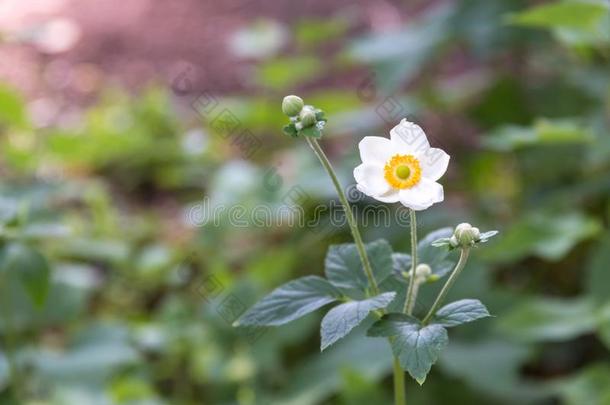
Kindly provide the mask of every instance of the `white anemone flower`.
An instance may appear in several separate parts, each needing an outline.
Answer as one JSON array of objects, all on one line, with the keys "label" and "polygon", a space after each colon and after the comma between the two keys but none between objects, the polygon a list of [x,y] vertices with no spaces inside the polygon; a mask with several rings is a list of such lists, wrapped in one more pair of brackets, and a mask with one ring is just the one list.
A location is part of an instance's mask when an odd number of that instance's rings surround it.
[{"label": "white anemone flower", "polygon": [[358,190],[371,197],[383,202],[392,203],[399,202],[405,206],[414,210],[423,210],[435,203],[443,201],[444,197],[443,186],[436,181],[446,172],[450,158],[443,150],[431,147],[425,134],[421,127],[404,119],[390,131],[390,139],[384,137],[366,136],[359,144],[360,155],[363,163],[354,169],[354,174]]}]

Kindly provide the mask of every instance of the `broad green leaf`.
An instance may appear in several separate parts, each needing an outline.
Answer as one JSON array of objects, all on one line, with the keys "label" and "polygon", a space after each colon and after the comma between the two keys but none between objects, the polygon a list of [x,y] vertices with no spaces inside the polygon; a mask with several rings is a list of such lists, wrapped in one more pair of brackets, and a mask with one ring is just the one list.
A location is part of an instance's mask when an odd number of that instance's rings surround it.
[{"label": "broad green leaf", "polygon": [[448,253],[440,251],[431,244],[436,240],[442,238],[451,237],[453,233],[453,227],[445,227],[431,232],[424,236],[418,243],[418,262],[423,263],[430,264],[441,259],[441,260],[448,256]]},{"label": "broad green leaf", "polygon": [[288,282],[276,289],[256,304],[235,322],[235,326],[246,325],[282,325],[306,315],[327,304],[337,300],[342,296],[341,292],[323,278],[316,276],[308,276]]},{"label": "broad green leaf", "polygon": [[396,295],[396,292],[387,292],[366,300],[357,301],[353,301],[338,305],[330,310],[323,319],[321,325],[321,349],[322,351],[347,335],[351,330],[362,322],[368,315],[371,311],[386,308]]},{"label": "broad green leaf", "polygon": [[393,271],[398,275],[405,277],[405,278],[409,276],[409,272],[411,268],[412,260],[411,255],[403,253],[393,253],[392,256],[393,267]]},{"label": "broad green leaf", "polygon": [[24,286],[26,291],[31,299],[37,307],[42,307],[46,300],[49,289],[50,277],[50,270],[46,259],[37,251],[23,244],[14,242],[5,246],[2,251],[0,261],[1,271],[15,274]]},{"label": "broad green leaf", "polygon": [[573,28],[586,30],[595,28],[596,26],[608,11],[608,7],[599,3],[575,1],[560,1],[552,3],[540,5],[511,16],[510,21],[515,24],[520,25],[547,28]]},{"label": "broad green leaf", "polygon": [[394,355],[398,357],[401,365],[420,385],[424,383],[427,375],[442,350],[448,344],[448,337],[446,329],[442,326],[437,324],[422,325],[416,318],[401,313],[392,313],[385,316],[370,327],[367,333],[370,336],[392,337],[391,344]]},{"label": "broad green leaf", "polygon": [[[325,273],[328,280],[334,285],[339,288],[348,289],[355,289],[363,292],[369,288],[368,280],[364,270],[355,244],[330,245],[325,261]],[[387,241],[381,239],[367,244],[366,243],[365,248],[369,258],[376,281],[379,284],[392,273],[392,251],[391,247]]]},{"label": "broad green leaf", "polygon": [[524,302],[505,315],[499,318],[499,328],[502,332],[519,340],[532,342],[541,341],[561,341],[571,339],[583,334],[592,332],[596,328],[597,320],[594,304],[590,301],[583,299],[572,299],[568,300],[545,298],[538,298]]},{"label": "broad green leaf", "polygon": [[473,299],[463,299],[444,306],[437,311],[432,322],[447,327],[456,326],[465,323],[471,322],[478,319],[490,316],[490,315],[487,309],[479,300]]}]

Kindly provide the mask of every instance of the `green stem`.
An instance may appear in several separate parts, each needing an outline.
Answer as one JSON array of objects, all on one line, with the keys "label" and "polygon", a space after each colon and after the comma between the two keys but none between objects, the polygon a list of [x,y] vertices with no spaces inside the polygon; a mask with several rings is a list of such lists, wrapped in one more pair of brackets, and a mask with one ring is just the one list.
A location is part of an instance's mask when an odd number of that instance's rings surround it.
[{"label": "green stem", "polygon": [[417,293],[415,290],[415,277],[417,262],[417,228],[416,215],[414,209],[409,209],[410,219],[411,245],[411,257],[412,261],[410,277],[408,289],[407,294],[405,299],[404,308],[403,312],[411,316],[415,301],[415,297]]},{"label": "green stem", "polygon": [[455,282],[457,278],[465,266],[468,259],[469,253],[469,248],[462,248],[461,251],[459,260],[444,286],[443,287],[440,292],[429,311],[425,317],[422,321],[422,324],[426,325],[434,315],[439,308],[447,294]]},{"label": "green stem", "polygon": [[406,309],[406,313],[410,315],[413,312],[414,306],[416,302],[419,290],[420,284],[421,283],[417,281],[417,279],[413,287],[412,296],[411,294],[412,299],[411,299],[407,308]]},{"label": "green stem", "polygon": [[379,289],[373,273],[367,253],[350,206],[346,196],[335,172],[330,162],[318,143],[316,139],[309,137],[305,137],[308,143],[315,153],[330,177],[336,190],[340,201],[344,208],[345,214],[355,243],[366,275],[374,295],[379,295]]},{"label": "green stem", "polygon": [[406,405],[405,382],[404,373],[401,367],[397,357],[393,357],[394,382],[394,394],[395,398],[394,405]]}]

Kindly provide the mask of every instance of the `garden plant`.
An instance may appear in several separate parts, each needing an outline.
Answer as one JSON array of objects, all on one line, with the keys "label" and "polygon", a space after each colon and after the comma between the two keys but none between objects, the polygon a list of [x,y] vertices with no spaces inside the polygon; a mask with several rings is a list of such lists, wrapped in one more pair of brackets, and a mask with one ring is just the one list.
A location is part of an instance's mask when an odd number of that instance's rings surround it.
[{"label": "garden plant", "polygon": [[[303,102],[299,96],[291,95],[283,98],[282,111],[291,121],[283,130],[289,137],[305,139],[330,177],[342,206],[354,240],[353,244],[330,245],[324,264],[325,278],[313,275],[293,280],[279,287],[261,300],[235,322],[234,326],[277,326],[293,321],[331,303],[339,304],[328,311],[322,320],[320,330],[322,351],[346,336],[370,315],[379,318],[365,333],[370,337],[388,338],[393,354],[394,392],[396,405],[405,405],[404,370],[421,385],[448,341],[447,329],[490,316],[486,307],[477,299],[463,299],[443,305],[447,294],[466,265],[471,251],[498,233],[494,230],[483,232],[468,223],[462,223],[452,228],[443,228],[433,232],[418,244],[416,213],[444,200],[443,187],[437,182],[447,170],[451,158],[443,150],[431,147],[422,127],[404,119],[390,131],[390,138],[367,136],[358,144],[362,163],[353,170],[359,191],[383,203],[400,203],[409,210],[411,254],[394,251],[385,239],[364,243],[344,190],[330,162],[319,143],[326,121],[323,111]],[[446,281],[428,312],[419,317],[413,312],[420,286],[438,281],[446,276]],[[449,250],[459,250],[459,259],[455,264],[447,259]]]}]

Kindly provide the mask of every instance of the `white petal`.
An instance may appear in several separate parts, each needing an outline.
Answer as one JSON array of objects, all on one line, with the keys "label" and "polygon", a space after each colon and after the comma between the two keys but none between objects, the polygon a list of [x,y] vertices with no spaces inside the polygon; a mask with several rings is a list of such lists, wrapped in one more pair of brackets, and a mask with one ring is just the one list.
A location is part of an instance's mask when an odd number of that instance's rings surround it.
[{"label": "white petal", "polygon": [[390,131],[391,140],[395,153],[416,155],[427,151],[430,147],[428,140],[422,128],[415,124],[404,119]]},{"label": "white petal", "polygon": [[360,141],[359,145],[360,155],[363,163],[375,163],[383,166],[393,154],[392,143],[389,139],[383,137],[367,136]]},{"label": "white petal", "polygon": [[450,156],[442,150],[437,148],[430,148],[417,156],[421,167],[423,176],[431,180],[436,181],[446,172],[449,162]]},{"label": "white petal", "polygon": [[381,195],[374,196],[374,198],[378,200],[379,201],[387,203],[395,203],[399,201],[399,191],[400,190],[391,188],[390,191],[387,192]]},{"label": "white petal", "polygon": [[354,177],[357,183],[358,189],[367,195],[372,196],[383,194],[389,191],[391,187],[384,178],[383,166],[364,163],[354,168]]},{"label": "white petal", "polygon": [[422,178],[418,184],[414,188],[400,190],[399,197],[402,204],[407,207],[416,210],[422,210],[426,209],[435,203],[443,201],[444,197],[444,191],[442,185],[434,181],[424,178]]}]

